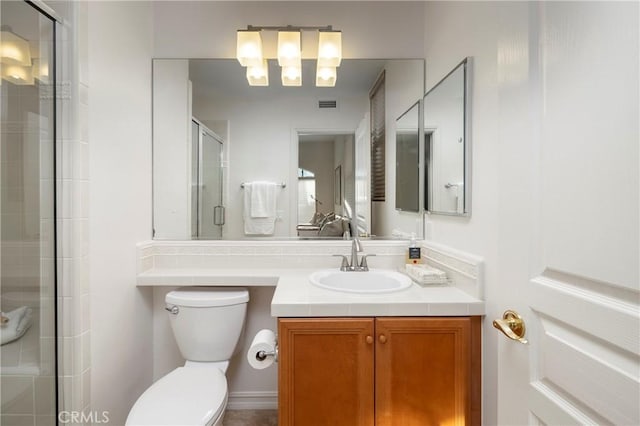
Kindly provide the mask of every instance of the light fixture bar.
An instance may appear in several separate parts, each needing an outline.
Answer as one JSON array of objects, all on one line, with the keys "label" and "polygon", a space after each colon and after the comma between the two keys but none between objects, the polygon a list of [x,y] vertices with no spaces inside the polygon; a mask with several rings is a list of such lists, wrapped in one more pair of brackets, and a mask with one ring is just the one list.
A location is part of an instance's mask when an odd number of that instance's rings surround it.
[{"label": "light fixture bar", "polygon": [[264,30],[269,31],[322,31],[333,31],[333,27],[331,25],[325,26],[293,26],[289,25],[285,26],[259,26],[247,25],[247,31],[260,31]]}]

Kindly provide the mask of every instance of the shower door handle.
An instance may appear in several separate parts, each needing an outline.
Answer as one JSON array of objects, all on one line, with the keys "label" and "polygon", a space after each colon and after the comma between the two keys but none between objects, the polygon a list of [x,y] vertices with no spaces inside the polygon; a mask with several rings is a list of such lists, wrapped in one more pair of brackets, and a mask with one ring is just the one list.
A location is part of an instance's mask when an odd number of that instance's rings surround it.
[{"label": "shower door handle", "polygon": [[224,206],[214,206],[214,225],[223,226],[225,223],[225,210]]}]

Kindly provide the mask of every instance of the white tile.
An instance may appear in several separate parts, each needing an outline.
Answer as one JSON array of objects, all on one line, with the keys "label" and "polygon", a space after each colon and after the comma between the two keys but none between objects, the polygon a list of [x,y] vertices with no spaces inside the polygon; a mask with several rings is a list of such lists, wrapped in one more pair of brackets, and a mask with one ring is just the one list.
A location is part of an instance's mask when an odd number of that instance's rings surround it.
[{"label": "white tile", "polygon": [[[79,103],[78,110],[79,115],[78,118],[78,122],[80,129],[80,141],[86,144],[89,140],[88,104]],[[79,88],[80,93],[82,92],[81,85]]]},{"label": "white tile", "polygon": [[83,410],[90,403],[91,399],[91,369],[86,369],[82,374],[82,394]]},{"label": "white tile", "polygon": [[59,296],[66,297],[73,297],[74,279],[74,272],[75,260],[68,258],[63,258],[58,260],[60,281],[59,282]]},{"label": "white tile", "polygon": [[50,376],[48,377],[35,377],[35,415],[44,415],[55,416],[56,411],[55,408],[55,378]]},{"label": "white tile", "polygon": [[91,367],[91,335],[90,331],[86,331],[88,332],[83,333],[81,337],[82,341],[82,363],[81,367],[83,372]]},{"label": "white tile", "polygon": [[14,414],[25,414],[34,415],[34,384],[33,377],[29,376],[4,376],[0,385],[0,393],[2,412],[3,415]]},{"label": "white tile", "polygon": [[89,182],[86,180],[74,180],[72,183],[72,194],[71,211],[74,218],[81,218],[85,219],[89,217]]},{"label": "white tile", "polygon": [[81,332],[83,333],[87,332],[90,328],[90,298],[89,294],[84,294],[86,295],[81,296]]},{"label": "white tile", "polygon": [[428,308],[428,312],[430,316],[451,316],[468,315],[468,304],[452,303],[430,303]]},{"label": "white tile", "polygon": [[3,413],[0,417],[0,424],[3,426],[34,426],[35,416],[31,415],[12,415]]}]

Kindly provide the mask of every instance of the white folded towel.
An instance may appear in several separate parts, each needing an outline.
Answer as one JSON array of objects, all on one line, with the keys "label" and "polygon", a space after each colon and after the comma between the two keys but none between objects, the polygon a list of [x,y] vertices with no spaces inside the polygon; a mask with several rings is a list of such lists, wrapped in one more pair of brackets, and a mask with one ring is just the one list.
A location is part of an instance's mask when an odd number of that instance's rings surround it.
[{"label": "white folded towel", "polygon": [[446,273],[443,271],[428,265],[420,264],[415,265],[413,264],[406,264],[405,269],[406,273],[415,281],[419,284],[423,285],[442,284],[448,284]]},{"label": "white folded towel", "polygon": [[0,343],[3,345],[18,339],[23,336],[32,324],[33,313],[31,308],[24,306],[3,314],[9,320],[0,327]]},{"label": "white folded towel", "polygon": [[244,209],[243,213],[244,223],[244,232],[248,235],[271,235],[275,232],[276,210],[276,203],[278,183],[258,181],[245,184],[244,203]]}]

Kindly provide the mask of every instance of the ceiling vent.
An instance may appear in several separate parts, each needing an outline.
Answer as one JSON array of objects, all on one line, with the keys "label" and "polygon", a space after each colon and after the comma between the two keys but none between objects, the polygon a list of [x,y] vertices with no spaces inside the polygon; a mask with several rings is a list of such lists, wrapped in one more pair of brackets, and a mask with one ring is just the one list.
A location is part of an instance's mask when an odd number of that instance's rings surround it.
[{"label": "ceiling vent", "polygon": [[337,101],[335,100],[319,100],[318,102],[318,106],[320,109],[327,108],[336,108],[337,106]]}]

